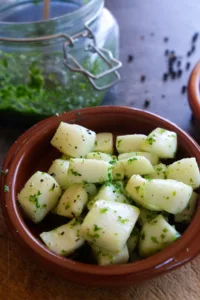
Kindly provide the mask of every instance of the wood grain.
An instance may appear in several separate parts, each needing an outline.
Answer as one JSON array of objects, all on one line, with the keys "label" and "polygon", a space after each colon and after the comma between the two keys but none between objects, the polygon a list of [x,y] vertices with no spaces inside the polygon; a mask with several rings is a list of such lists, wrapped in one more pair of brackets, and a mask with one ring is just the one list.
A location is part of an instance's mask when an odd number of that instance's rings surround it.
[{"label": "wood grain", "polygon": [[[103,104],[124,105],[143,108],[145,99],[150,99],[150,105],[146,109],[159,114],[175,122],[194,137],[198,141],[200,141],[199,131],[190,120],[191,114],[186,94],[181,95],[181,86],[187,83],[190,71],[184,72],[183,76],[179,79],[163,82],[162,75],[166,68],[166,60],[164,53],[166,49],[176,50],[180,54],[184,56],[183,64],[190,60],[192,67],[199,58],[199,50],[190,58],[185,58],[185,54],[190,47],[192,34],[199,30],[200,5],[198,0],[189,1],[185,0],[151,0],[124,0],[107,0],[106,4],[116,17],[120,25],[121,41],[121,58],[123,65],[121,72],[122,78],[121,82],[109,92]],[[8,231],[0,210],[0,300],[28,300],[34,299],[41,300],[60,299],[71,300],[87,299],[104,300],[116,299],[130,300],[134,299],[145,300],[180,300],[199,300],[200,290],[200,256],[183,267],[170,273],[141,284],[141,285],[122,288],[105,289],[91,288],[67,282],[44,271],[22,252]],[[2,163],[8,149],[15,140],[26,128],[17,128],[0,127],[0,164]],[[129,54],[134,56],[133,61],[128,63],[127,59]],[[147,79],[141,84],[140,79],[143,73]],[[166,35],[170,40],[166,43],[162,40]],[[200,46],[198,41],[197,48]]]}]

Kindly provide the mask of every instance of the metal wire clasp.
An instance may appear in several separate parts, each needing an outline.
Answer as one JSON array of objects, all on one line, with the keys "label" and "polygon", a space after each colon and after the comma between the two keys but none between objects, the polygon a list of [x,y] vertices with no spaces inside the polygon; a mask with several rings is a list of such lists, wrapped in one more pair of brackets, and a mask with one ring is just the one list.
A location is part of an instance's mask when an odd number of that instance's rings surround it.
[{"label": "metal wire clasp", "polygon": [[[86,76],[89,81],[95,89],[99,91],[104,90],[112,86],[118,81],[119,81],[121,77],[117,70],[122,66],[122,63],[118,60],[113,57],[112,52],[104,48],[99,49],[96,45],[96,39],[93,33],[90,28],[86,25],[85,26],[85,30],[71,37],[68,36],[68,41],[65,42],[63,46],[64,56],[64,63],[68,68],[70,71],[82,73],[85,77]],[[83,38],[87,38],[91,39],[91,43],[84,49],[93,53],[97,53],[100,58],[108,65],[108,69],[104,71],[101,73],[95,75],[93,74],[88,70],[83,67],[72,55],[68,53],[68,47],[73,47],[75,42],[81,37]],[[102,86],[97,86],[96,81],[108,75],[113,74],[115,78],[114,80]]]}]

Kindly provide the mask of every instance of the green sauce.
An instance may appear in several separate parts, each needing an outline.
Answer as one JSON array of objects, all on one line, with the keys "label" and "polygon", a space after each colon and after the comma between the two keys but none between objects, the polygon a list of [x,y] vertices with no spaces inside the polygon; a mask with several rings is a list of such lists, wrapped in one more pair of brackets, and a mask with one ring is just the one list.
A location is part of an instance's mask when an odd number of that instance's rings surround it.
[{"label": "green sauce", "polygon": [[[63,64],[63,57],[60,53],[49,59],[47,55],[39,56],[6,53],[1,51],[0,54],[0,114],[8,116],[17,116],[32,117],[36,119],[40,119],[67,111],[79,108],[98,105],[102,99],[105,92],[99,92],[94,89],[86,78],[82,74],[70,72]],[[97,59],[91,66],[86,60],[85,65],[94,75],[101,70],[100,63]]]}]

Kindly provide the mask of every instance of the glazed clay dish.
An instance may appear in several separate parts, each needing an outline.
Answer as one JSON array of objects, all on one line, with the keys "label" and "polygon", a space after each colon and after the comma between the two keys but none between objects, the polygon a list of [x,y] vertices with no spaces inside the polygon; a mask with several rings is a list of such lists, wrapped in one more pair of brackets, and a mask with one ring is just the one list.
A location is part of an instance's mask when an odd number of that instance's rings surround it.
[{"label": "glazed clay dish", "polygon": [[198,62],[194,68],[190,76],[190,78],[188,84],[188,93],[189,103],[196,120],[200,126],[200,62]]},{"label": "glazed clay dish", "polygon": [[[37,170],[46,171],[50,165],[53,159],[57,158],[59,153],[51,146],[50,141],[61,121],[84,126],[97,132],[111,132],[115,134],[127,134],[138,133],[147,134],[157,127],[177,132],[178,138],[179,152],[177,158],[190,157],[196,157],[198,165],[200,166],[200,152],[199,147],[191,137],[175,125],[160,117],[144,111],[123,107],[107,107],[105,106],[78,110],[66,113],[46,119],[38,123],[27,131],[13,144],[8,153],[3,166],[3,170],[8,169],[7,174],[1,176],[1,203],[5,220],[10,230],[25,252],[42,266],[46,269],[69,280],[90,285],[103,286],[113,286],[133,284],[158,275],[176,268],[187,262],[196,256],[200,251],[200,206],[198,201],[195,215],[187,228],[180,238],[170,246],[158,253],[148,258],[126,264],[110,266],[100,266],[82,262],[62,257],[51,252],[46,248],[40,240],[38,233],[42,230],[41,226],[25,221],[19,208],[16,201],[18,193],[32,174]],[[9,187],[9,192],[4,192],[5,184]],[[45,224],[45,230],[49,224]]]}]

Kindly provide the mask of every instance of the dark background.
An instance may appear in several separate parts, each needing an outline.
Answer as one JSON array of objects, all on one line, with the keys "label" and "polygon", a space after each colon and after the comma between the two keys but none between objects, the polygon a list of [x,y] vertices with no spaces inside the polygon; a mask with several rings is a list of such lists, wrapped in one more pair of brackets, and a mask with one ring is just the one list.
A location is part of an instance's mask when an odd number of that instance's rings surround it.
[{"label": "dark background", "polygon": [[[109,93],[104,104],[125,105],[148,110],[169,119],[188,132],[200,142],[200,136],[191,123],[191,112],[188,104],[187,93],[183,94],[181,92],[182,86],[187,84],[190,73],[193,67],[200,58],[200,36],[195,43],[196,48],[194,52],[191,56],[187,57],[187,53],[191,47],[191,43],[194,33],[200,31],[200,1],[174,0],[127,0],[123,1],[119,0],[107,0],[106,5],[113,13],[119,23],[120,29],[120,58],[123,63],[123,67],[120,72],[122,76],[121,82]],[[167,49],[175,52],[175,55],[180,56],[181,64],[180,68],[183,72],[180,78],[163,82],[163,73],[167,71],[168,67],[168,60],[164,53]],[[128,63],[128,55],[134,55],[134,61]],[[149,100],[150,104],[146,109],[144,106],[145,100]],[[145,75],[146,79],[142,84],[140,80],[141,75]],[[189,62],[190,66],[189,70],[185,71],[187,62]],[[168,38],[168,42],[163,41],[166,36]]]}]

